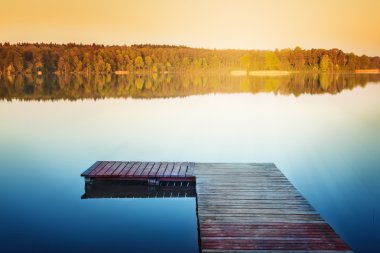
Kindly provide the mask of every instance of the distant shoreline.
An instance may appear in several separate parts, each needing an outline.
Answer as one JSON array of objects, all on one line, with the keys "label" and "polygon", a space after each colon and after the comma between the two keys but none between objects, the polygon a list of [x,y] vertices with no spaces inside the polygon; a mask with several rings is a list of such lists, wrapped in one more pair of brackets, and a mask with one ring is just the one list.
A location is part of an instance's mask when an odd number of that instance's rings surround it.
[{"label": "distant shoreline", "polygon": [[358,69],[354,71],[356,72],[354,73],[361,74],[378,74],[380,73],[379,69]]},{"label": "distant shoreline", "polygon": [[0,73],[5,76],[20,73],[31,73],[39,75],[54,73],[61,75],[66,75],[71,73],[96,74],[114,73],[118,75],[123,75],[145,73],[159,74],[180,73],[230,73],[237,76],[243,76],[245,71],[248,76],[285,76],[292,72],[304,71],[316,73],[354,72],[359,73],[377,73],[380,68],[380,57],[359,56],[352,53],[346,53],[338,49],[317,49],[305,50],[298,47],[293,49],[267,50],[214,50],[162,45],[147,45],[115,46],[72,44],[38,44],[22,43],[16,44],[0,43]]},{"label": "distant shoreline", "polygon": [[234,70],[236,71],[231,71],[231,75],[234,76],[286,76],[290,74],[291,73],[290,71],[280,70],[260,70],[252,71],[238,70]]},{"label": "distant shoreline", "polygon": [[235,77],[282,77],[289,76],[295,74],[380,74],[380,71],[371,69],[366,70],[348,71],[320,72],[322,71],[297,71],[275,70],[258,70],[254,71],[236,70],[228,71],[230,70],[212,71],[161,71],[157,72],[141,71],[120,71],[118,70],[110,72],[70,72],[64,73],[56,71],[54,72],[24,72],[2,73],[0,70],[0,80],[2,77],[23,75],[26,76],[42,76],[49,75],[62,76],[62,77],[70,75],[87,76],[107,75],[126,76],[152,76],[156,75],[160,76],[167,75],[197,75],[201,76],[216,75],[227,75]]}]

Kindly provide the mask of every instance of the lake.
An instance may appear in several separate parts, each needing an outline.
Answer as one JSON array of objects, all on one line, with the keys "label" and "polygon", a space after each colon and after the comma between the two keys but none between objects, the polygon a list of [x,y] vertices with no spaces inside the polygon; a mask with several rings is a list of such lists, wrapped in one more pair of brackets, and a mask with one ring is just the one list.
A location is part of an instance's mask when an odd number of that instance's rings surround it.
[{"label": "lake", "polygon": [[84,192],[84,181],[79,174],[98,160],[225,162],[273,162],[288,178],[338,234],[357,252],[377,252],[380,232],[380,75],[353,74],[339,75],[312,75],[294,74],[283,77],[236,77],[215,74],[208,75],[116,76],[13,76],[0,78],[0,173],[0,195],[2,202],[0,212],[0,252],[105,252],[199,252],[195,198],[108,198],[80,199]]}]

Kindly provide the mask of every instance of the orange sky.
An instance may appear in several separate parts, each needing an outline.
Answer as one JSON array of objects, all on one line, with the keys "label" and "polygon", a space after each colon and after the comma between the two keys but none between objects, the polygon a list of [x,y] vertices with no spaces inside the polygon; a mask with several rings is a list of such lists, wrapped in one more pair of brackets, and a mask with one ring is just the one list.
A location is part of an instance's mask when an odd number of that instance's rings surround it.
[{"label": "orange sky", "polygon": [[304,48],[338,48],[359,54],[380,55],[380,0],[279,0],[109,0],[105,1],[95,0],[67,0],[63,1],[41,0],[19,0],[5,1],[1,0],[0,19],[0,42],[51,42],[64,43],[71,42],[115,44],[125,44],[144,43],[185,45],[194,47],[258,49],[293,48],[298,45]]}]

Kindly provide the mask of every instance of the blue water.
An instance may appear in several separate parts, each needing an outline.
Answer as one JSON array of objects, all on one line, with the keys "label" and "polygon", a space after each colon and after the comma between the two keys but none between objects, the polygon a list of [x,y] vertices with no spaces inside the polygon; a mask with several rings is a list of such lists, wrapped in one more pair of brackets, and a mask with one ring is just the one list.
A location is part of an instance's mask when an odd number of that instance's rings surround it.
[{"label": "blue water", "polygon": [[10,159],[2,157],[0,192],[1,199],[0,234],[1,241],[0,252],[198,252],[198,241],[195,198],[129,199],[110,198],[106,199],[81,199],[84,189],[83,180],[79,176],[80,167],[70,171],[72,162],[56,157],[27,157],[22,158],[18,154]]},{"label": "blue water", "polygon": [[20,101],[0,102],[0,200],[0,252],[7,252],[177,252],[198,252],[198,246],[195,198],[160,199],[81,199],[85,185],[79,174],[97,160],[187,161],[202,162],[274,162],[326,220],[356,252],[377,252],[377,243],[380,237],[380,84],[373,83],[366,86],[344,91],[336,95],[277,96],[272,94],[217,94],[166,99],[119,99],[40,102],[36,101],[26,102]]}]

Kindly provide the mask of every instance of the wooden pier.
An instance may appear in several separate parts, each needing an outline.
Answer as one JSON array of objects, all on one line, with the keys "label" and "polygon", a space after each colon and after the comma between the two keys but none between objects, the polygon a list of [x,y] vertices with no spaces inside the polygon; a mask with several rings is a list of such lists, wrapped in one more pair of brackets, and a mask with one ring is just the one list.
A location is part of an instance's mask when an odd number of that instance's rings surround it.
[{"label": "wooden pier", "polygon": [[[274,164],[232,163],[197,163],[113,162],[97,162],[82,174],[88,182],[96,180],[111,179],[133,181],[144,181],[149,185],[159,185],[163,182],[195,182],[200,242],[201,252],[259,252],[263,253],[274,252],[352,252],[349,247],[319,215]],[[96,196],[102,196],[98,191]]]},{"label": "wooden pier", "polygon": [[174,163],[166,162],[123,162],[98,161],[92,165],[92,166],[80,175],[90,180],[97,179],[129,180],[138,181],[144,181],[149,180],[149,182],[176,181],[195,181],[194,171],[195,163],[179,162]]}]

